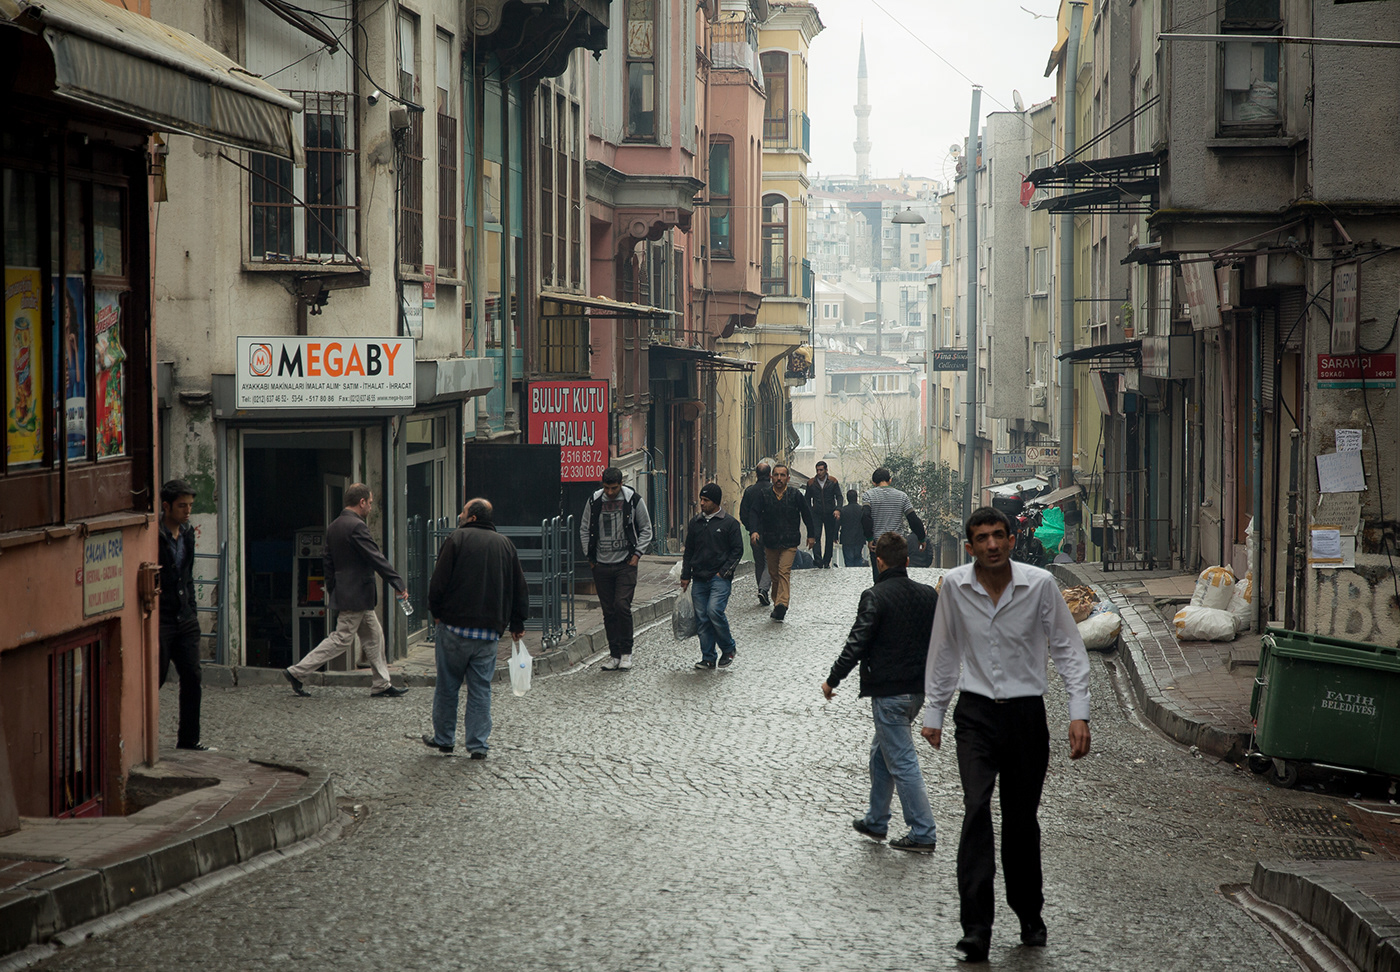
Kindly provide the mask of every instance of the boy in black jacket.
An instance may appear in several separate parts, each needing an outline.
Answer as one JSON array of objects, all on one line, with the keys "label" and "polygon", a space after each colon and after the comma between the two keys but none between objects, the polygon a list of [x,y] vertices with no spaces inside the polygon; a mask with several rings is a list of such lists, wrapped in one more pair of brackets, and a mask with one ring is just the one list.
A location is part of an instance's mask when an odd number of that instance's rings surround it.
[{"label": "boy in black jacket", "polygon": [[726,514],[720,504],[723,492],[717,484],[709,483],[701,488],[699,502],[701,512],[688,525],[682,566],[681,589],[683,593],[693,584],[691,595],[695,609],[702,659],[694,666],[698,669],[710,669],[732,665],[736,651],[726,614],[734,573],[743,555],[743,542],[738,521]]},{"label": "boy in black jacket", "polygon": [[938,595],[932,588],[907,578],[907,542],[897,533],[885,532],[874,545],[879,577],[874,586],[863,592],[856,619],[845,646],[820,689],[829,700],[838,684],[858,663],[860,667],[860,697],[871,697],[875,731],[869,762],[871,781],[869,808],[865,816],[853,821],[854,830],[880,842],[885,839],[891,814],[891,796],[897,787],[909,833],[889,844],[898,850],[931,853],[936,849],[936,825],[909,731],[923,704],[924,672]]}]

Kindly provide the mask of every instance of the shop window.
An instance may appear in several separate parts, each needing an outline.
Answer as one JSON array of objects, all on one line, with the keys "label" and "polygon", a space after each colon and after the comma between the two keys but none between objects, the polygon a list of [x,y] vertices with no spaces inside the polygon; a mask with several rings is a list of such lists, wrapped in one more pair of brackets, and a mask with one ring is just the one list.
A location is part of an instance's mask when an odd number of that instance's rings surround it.
[{"label": "shop window", "polygon": [[[1224,41],[1219,45],[1220,55],[1220,127],[1223,134],[1276,133],[1281,123],[1280,100],[1280,60],[1281,46],[1278,41]],[[1283,34],[1283,23],[1280,12],[1280,0],[1225,0],[1219,32],[1258,35]]]},{"label": "shop window", "polygon": [[733,259],[732,238],[732,140],[727,138],[717,138],[711,141],[709,163],[710,189],[710,237],[711,255],[718,258]]},{"label": "shop window", "polygon": [[764,124],[763,135],[765,144],[784,145],[787,139],[789,88],[789,55],[782,51],[770,51],[760,54],[760,62],[764,80],[765,94]]},{"label": "shop window", "polygon": [[788,202],[782,195],[769,194],[762,197],[762,250],[761,255],[762,293],[772,295],[785,295],[788,291],[787,240],[788,231],[787,220]]},{"label": "shop window", "polygon": [[436,37],[435,58],[437,102],[438,178],[437,182],[438,210],[437,272],[441,276],[455,277],[457,268],[458,165],[456,103],[455,97],[457,72],[451,35],[438,30]]},{"label": "shop window", "polygon": [[626,0],[626,138],[641,141],[656,141],[657,131],[656,38],[656,0]]}]

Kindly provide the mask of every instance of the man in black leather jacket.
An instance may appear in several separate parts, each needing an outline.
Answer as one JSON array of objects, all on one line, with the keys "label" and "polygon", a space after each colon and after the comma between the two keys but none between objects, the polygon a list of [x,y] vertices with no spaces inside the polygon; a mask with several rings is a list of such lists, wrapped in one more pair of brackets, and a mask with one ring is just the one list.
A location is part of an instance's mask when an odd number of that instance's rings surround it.
[{"label": "man in black leather jacket", "polygon": [[179,715],[177,733],[177,748],[204,751],[212,749],[202,743],[200,723],[202,695],[202,676],[200,654],[200,630],[193,573],[195,554],[195,533],[189,521],[195,499],[194,488],[183,480],[173,479],[161,486],[161,516],[159,530],[159,565],[161,577],[159,641],[159,685],[164,686],[172,662],[179,678]]},{"label": "man in black leather jacket", "polygon": [[721,507],[722,491],[718,484],[708,482],[700,491],[699,505],[701,511],[688,525],[682,564],[681,589],[683,595],[694,582],[691,594],[695,612],[702,657],[695,667],[700,670],[727,667],[734,661],[736,648],[726,613],[733,577],[743,555],[743,541],[739,523]]},{"label": "man in black leather jacket", "polygon": [[831,700],[837,685],[859,664],[860,696],[871,698],[875,732],[870,751],[871,786],[868,812],[853,821],[854,830],[877,841],[885,840],[891,815],[891,796],[897,787],[909,833],[889,844],[899,850],[930,853],[936,849],[936,826],[909,729],[921,711],[929,637],[939,596],[933,588],[910,579],[907,574],[908,545],[901,535],[887,531],[876,541],[875,554],[879,575],[875,585],[863,592],[855,620],[845,646],[820,689]]}]

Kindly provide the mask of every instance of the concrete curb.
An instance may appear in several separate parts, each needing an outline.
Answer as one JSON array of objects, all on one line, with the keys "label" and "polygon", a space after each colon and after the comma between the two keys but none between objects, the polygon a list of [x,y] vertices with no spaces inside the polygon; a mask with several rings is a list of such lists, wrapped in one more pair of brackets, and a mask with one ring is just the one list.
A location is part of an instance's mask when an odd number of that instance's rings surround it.
[{"label": "concrete curb", "polygon": [[[605,627],[601,625],[586,632],[580,633],[549,652],[534,657],[533,674],[542,675],[566,671],[607,646]],[[287,684],[281,669],[240,666],[229,666],[205,663],[202,670],[203,682],[206,686],[222,688],[249,686],[283,686]],[[322,686],[368,688],[372,685],[372,674],[365,669],[352,672],[318,672],[309,674],[303,681],[309,686]],[[632,612],[634,625],[644,625],[669,614],[679,593],[673,590],[647,603],[634,607]],[[435,687],[435,674],[396,674],[394,683],[409,687]],[[492,681],[508,679],[509,665],[498,664]]]},{"label": "concrete curb", "polygon": [[1113,601],[1103,589],[1078,573],[1072,564],[1053,564],[1048,568],[1061,581],[1076,586],[1090,586],[1104,603],[1112,602],[1122,613],[1124,621],[1119,654],[1123,661],[1135,699],[1142,713],[1155,725],[1174,740],[1219,758],[1233,760],[1243,759],[1249,748],[1250,734],[1224,730],[1199,719],[1162,694],[1137,638],[1128,630],[1130,626],[1144,626],[1149,623],[1133,606]]},{"label": "concrete curb", "polygon": [[1299,862],[1260,862],[1255,865],[1251,888],[1259,897],[1292,911],[1328,937],[1364,972],[1400,972],[1400,921],[1372,898],[1349,883],[1331,878],[1326,864]]},{"label": "concrete curb", "polygon": [[69,868],[0,893],[0,956],[48,941],[64,931],[181,886],[216,871],[242,864],[268,851],[284,849],[318,833],[335,820],[337,811],[333,788],[327,771],[289,768],[306,774],[307,779],[291,797],[261,809],[210,823],[181,835],[172,842],[95,868]]}]

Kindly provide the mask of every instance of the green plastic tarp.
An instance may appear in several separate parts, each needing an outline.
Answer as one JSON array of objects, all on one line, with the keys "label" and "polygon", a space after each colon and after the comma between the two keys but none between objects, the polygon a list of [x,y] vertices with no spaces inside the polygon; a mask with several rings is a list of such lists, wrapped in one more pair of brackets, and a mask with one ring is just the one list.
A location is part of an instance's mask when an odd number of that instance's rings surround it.
[{"label": "green plastic tarp", "polygon": [[1064,536],[1064,513],[1059,507],[1048,507],[1042,515],[1042,525],[1034,531],[1034,535],[1036,539],[1040,540],[1046,551],[1053,553],[1058,551]]}]

